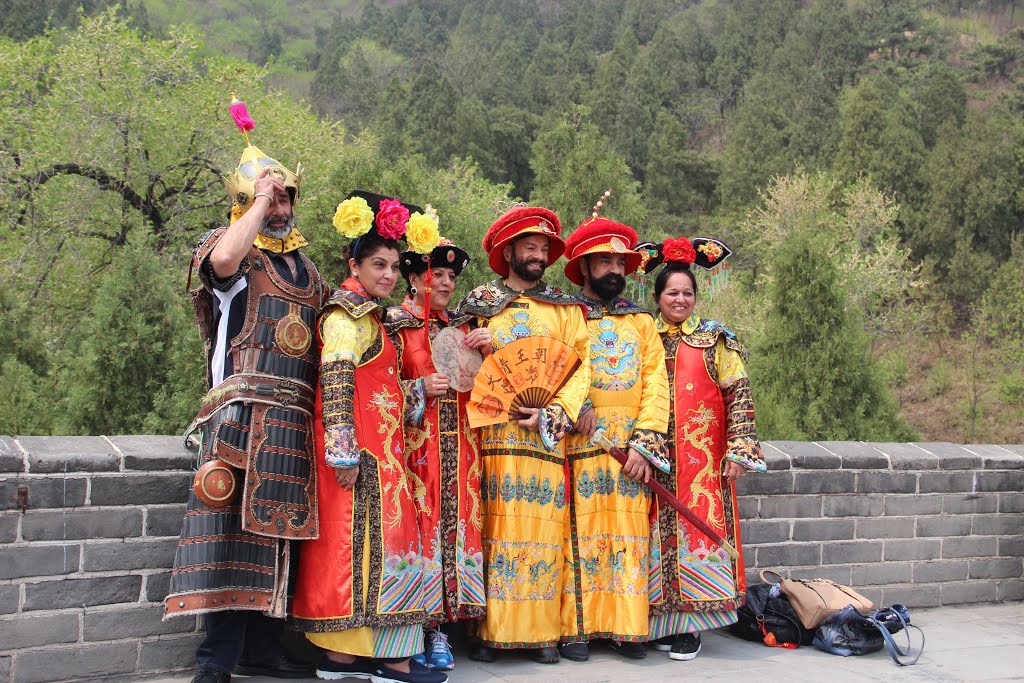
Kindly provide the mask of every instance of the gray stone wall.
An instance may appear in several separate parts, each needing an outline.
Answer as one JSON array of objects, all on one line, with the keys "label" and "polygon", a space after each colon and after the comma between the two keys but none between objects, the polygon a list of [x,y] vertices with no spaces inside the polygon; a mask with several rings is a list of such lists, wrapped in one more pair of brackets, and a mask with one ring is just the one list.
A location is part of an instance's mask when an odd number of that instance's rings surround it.
[{"label": "gray stone wall", "polygon": [[[96,437],[0,437],[0,683],[37,683],[80,679],[123,680],[190,668],[200,632],[196,618],[160,619],[193,462],[176,437],[136,436]],[[773,569],[793,577],[826,577],[855,586],[877,602],[921,607],[969,602],[1024,599],[1024,446],[766,442],[769,473],[744,477],[739,484],[742,534],[749,580],[756,581],[759,568]],[[18,488],[28,487],[28,510],[17,509]]]}]

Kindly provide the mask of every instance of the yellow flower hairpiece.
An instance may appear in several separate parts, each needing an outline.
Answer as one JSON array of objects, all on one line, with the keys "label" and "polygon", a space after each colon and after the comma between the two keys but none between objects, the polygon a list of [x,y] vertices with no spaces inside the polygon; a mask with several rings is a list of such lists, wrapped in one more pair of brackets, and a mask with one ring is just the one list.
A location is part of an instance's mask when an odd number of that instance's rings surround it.
[{"label": "yellow flower hairpiece", "polygon": [[440,243],[439,225],[436,213],[428,204],[426,215],[417,211],[411,215],[407,223],[405,237],[410,249],[420,254],[430,254]]},{"label": "yellow flower hairpiece", "polygon": [[345,237],[350,239],[358,237],[366,233],[370,228],[373,222],[374,215],[365,199],[361,197],[351,197],[338,204],[332,223],[338,233]]}]

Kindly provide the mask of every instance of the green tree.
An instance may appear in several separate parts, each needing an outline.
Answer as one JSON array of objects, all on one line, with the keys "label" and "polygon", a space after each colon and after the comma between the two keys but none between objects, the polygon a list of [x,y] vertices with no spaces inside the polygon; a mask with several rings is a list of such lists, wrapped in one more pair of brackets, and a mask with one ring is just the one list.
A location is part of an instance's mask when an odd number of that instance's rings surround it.
[{"label": "green tree", "polygon": [[775,271],[765,329],[754,346],[750,371],[757,400],[759,434],[766,439],[827,440],[908,440],[914,435],[903,421],[868,352],[869,344],[858,319],[847,306],[839,270],[817,234],[803,232],[780,247],[773,265]]},{"label": "green tree", "polygon": [[48,377],[50,363],[44,338],[39,327],[39,321],[30,317],[31,307],[17,302],[7,289],[0,289],[0,394],[5,398],[5,408],[0,413],[0,434],[46,434],[49,429],[51,413],[52,387]]},{"label": "green tree", "polygon": [[[56,421],[58,432],[75,434],[141,433],[148,430],[160,433],[180,433],[194,413],[205,388],[202,350],[195,330],[178,289],[180,285],[156,253],[151,240],[140,238],[119,251],[116,261],[96,290],[88,312],[75,329],[60,363],[59,386],[62,396]],[[163,415],[153,414],[158,403]],[[192,371],[179,371],[186,366]]]},{"label": "green tree", "polygon": [[632,225],[640,225],[646,213],[639,195],[638,183],[634,180],[624,160],[612,150],[608,141],[590,120],[588,110],[581,106],[575,106],[551,128],[540,133],[534,143],[531,165],[535,173],[535,185],[529,201],[551,208],[560,218],[567,234],[588,216],[596,202],[608,188],[614,193],[603,213],[619,221]]},{"label": "green tree", "polygon": [[706,214],[711,212],[716,204],[715,187],[718,175],[715,163],[696,150],[688,149],[688,137],[685,127],[668,111],[662,110],[658,112],[653,130],[648,141],[646,176],[643,185],[645,199],[652,210],[677,217],[687,214]]}]

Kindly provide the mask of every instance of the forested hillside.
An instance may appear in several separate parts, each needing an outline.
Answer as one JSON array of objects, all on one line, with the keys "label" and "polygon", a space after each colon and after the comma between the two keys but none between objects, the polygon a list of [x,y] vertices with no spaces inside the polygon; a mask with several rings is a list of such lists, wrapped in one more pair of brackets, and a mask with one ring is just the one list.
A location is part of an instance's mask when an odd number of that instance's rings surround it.
[{"label": "forested hillside", "polygon": [[[656,240],[668,235],[719,236],[734,249],[729,285],[700,301],[697,310],[734,328],[749,348],[760,430],[766,438],[1024,442],[1024,18],[1013,0],[617,0],[208,1],[15,1],[0,22],[0,301],[0,386],[12,407],[0,416],[0,433],[176,432],[187,423],[202,391],[202,353],[183,294],[189,248],[199,234],[222,221],[227,206],[218,175],[235,164],[242,144],[226,113],[227,92],[238,90],[258,123],[254,142],[290,165],[300,160],[307,169],[297,216],[317,261],[334,283],[344,275],[342,241],[329,227],[334,205],[352,186],[374,189],[438,207],[447,235],[474,247],[504,200],[520,199],[552,207],[571,231],[606,188],[614,192],[606,213]],[[462,277],[467,286],[488,276],[478,263]]]}]

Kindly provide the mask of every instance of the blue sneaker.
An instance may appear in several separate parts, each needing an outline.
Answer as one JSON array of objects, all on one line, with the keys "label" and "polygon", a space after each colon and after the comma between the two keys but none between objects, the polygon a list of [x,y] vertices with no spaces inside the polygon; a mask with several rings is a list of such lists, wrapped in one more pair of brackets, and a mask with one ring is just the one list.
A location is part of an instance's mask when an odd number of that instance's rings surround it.
[{"label": "blue sneaker", "polygon": [[418,653],[409,658],[414,662],[418,664],[424,668],[430,668],[430,667],[424,654],[422,653]]},{"label": "blue sneaker", "polygon": [[427,629],[427,666],[436,670],[449,671],[454,669],[454,661],[451,649],[449,645],[447,636],[438,629]]}]

